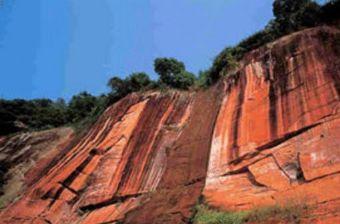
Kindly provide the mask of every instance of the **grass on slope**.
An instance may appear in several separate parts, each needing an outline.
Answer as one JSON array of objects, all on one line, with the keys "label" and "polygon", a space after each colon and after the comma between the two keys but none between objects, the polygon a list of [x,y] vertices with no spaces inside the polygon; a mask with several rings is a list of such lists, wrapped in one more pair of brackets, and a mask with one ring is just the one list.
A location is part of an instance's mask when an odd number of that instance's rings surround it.
[{"label": "grass on slope", "polygon": [[288,205],[283,207],[278,205],[249,211],[229,212],[224,212],[212,209],[205,205],[198,205],[196,208],[197,212],[193,220],[193,224],[234,224],[257,223],[270,223],[270,221],[281,221],[285,223],[293,223],[295,224],[300,223],[302,212],[308,208],[304,205]]}]

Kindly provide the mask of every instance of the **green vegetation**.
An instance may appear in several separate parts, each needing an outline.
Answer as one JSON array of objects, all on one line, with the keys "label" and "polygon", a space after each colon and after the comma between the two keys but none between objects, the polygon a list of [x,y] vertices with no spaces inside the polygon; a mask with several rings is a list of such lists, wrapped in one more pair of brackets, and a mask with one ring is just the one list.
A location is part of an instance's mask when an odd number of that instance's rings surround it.
[{"label": "green vegetation", "polygon": [[134,73],[129,76],[125,79],[122,79],[117,76],[114,77],[109,80],[107,85],[111,88],[112,92],[110,93],[114,96],[120,98],[132,92],[136,92],[153,88],[155,84],[153,80],[152,82],[149,77],[146,73],[140,72],[138,73]]},{"label": "green vegetation", "polygon": [[273,4],[273,13],[275,18],[269,22],[267,26],[262,30],[241,41],[237,46],[225,48],[222,52],[215,57],[212,67],[208,71],[208,78],[205,77],[206,85],[210,85],[218,80],[222,76],[233,70],[237,66],[237,62],[248,52],[275,40],[283,36],[309,27],[313,27],[319,25],[331,23],[333,21],[340,19],[340,0],[332,0],[322,6],[311,0],[275,0]]},{"label": "green vegetation", "polygon": [[55,101],[47,99],[22,100],[24,99],[6,100],[0,99],[0,135],[5,135],[17,132],[23,130],[39,130],[68,125],[72,126],[77,130],[81,130],[95,122],[100,114],[110,105],[116,102],[130,93],[134,92],[145,91],[153,89],[164,89],[168,88],[187,89],[194,84],[195,78],[193,74],[185,70],[185,64],[172,58],[159,58],[155,60],[155,70],[160,76],[159,82],[151,80],[147,74],[143,72],[132,73],[127,78],[123,79],[117,76],[112,77],[107,84],[111,90],[108,94],[104,94],[96,97],[86,92],[82,92],[74,96],[67,104],[62,98]]},{"label": "green vegetation", "polygon": [[187,71],[186,70],[184,63],[177,60],[173,58],[157,58],[154,62],[154,69],[157,74],[158,72],[158,74],[160,78],[160,82],[171,88],[184,89],[189,89],[189,87],[193,85],[195,81],[195,76],[191,73]]},{"label": "green vegetation", "polygon": [[305,28],[314,26],[318,24],[321,12],[321,8],[318,4],[311,0],[302,0],[298,1],[290,0],[275,0],[273,4],[273,11],[275,18],[275,22],[279,25],[277,26],[278,30],[277,31],[279,35],[283,35],[297,31]]},{"label": "green vegetation", "polygon": [[103,102],[105,96],[95,97],[85,91],[73,97],[68,104],[62,99],[54,101],[47,99],[21,100],[23,99],[7,100],[0,100],[0,135],[4,135],[16,132],[22,130],[39,130],[62,126],[65,125],[75,124],[82,121],[97,111],[100,106],[104,107]]},{"label": "green vegetation", "polygon": [[249,216],[250,212],[238,212],[232,213],[226,212],[222,212],[208,208],[209,207],[202,205],[196,206],[197,212],[193,222],[195,224],[240,224],[245,223],[246,220]]},{"label": "green vegetation", "polygon": [[303,212],[308,208],[304,205],[297,205],[277,206],[267,207],[249,211],[231,212],[224,212],[215,210],[210,208],[205,205],[196,205],[197,212],[193,220],[193,224],[234,224],[257,223],[269,223],[276,220],[285,221],[288,223],[300,223],[301,216]]},{"label": "green vegetation", "polygon": [[227,47],[215,58],[213,64],[208,73],[208,79],[209,83],[206,83],[209,85],[217,81],[220,77],[221,72],[225,71],[226,72],[231,70],[237,67],[237,61],[243,56],[244,52],[245,51],[241,48],[237,47]]},{"label": "green vegetation", "polygon": [[212,85],[213,81],[211,79],[210,75],[209,77],[210,72],[209,70],[205,70],[203,71],[199,71],[197,79],[195,80],[195,84],[194,84],[197,88],[204,89],[208,88],[211,83]]},{"label": "green vegetation", "polygon": [[322,24],[331,24],[340,19],[340,0],[332,0],[322,6],[311,0],[275,0],[273,4],[273,12],[275,17],[264,29],[241,41],[237,46],[225,48],[221,53],[216,56],[210,68],[204,71],[199,72],[198,78],[186,70],[184,63],[174,58],[157,58],[154,62],[154,70],[159,76],[159,80],[155,81],[151,80],[147,74],[142,72],[133,73],[124,79],[117,76],[111,78],[108,83],[111,90],[108,94],[104,94],[100,96],[93,96],[85,91],[75,96],[67,103],[62,99],[54,101],[47,99],[24,100],[20,99],[10,100],[4,100],[0,99],[0,135],[6,135],[22,130],[38,130],[67,125],[71,125],[81,130],[86,126],[92,124],[103,111],[110,105],[132,92],[145,91],[153,89],[165,90],[172,88],[186,90],[193,88],[206,88],[214,83],[222,76],[229,74],[238,67],[238,63],[244,56],[248,52],[287,34],[306,28]]}]

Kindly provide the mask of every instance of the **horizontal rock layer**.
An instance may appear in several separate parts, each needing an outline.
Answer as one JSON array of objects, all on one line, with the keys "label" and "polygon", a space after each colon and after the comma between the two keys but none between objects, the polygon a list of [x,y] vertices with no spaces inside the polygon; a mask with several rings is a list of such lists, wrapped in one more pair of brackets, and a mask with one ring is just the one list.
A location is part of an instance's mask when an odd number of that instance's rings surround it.
[{"label": "horizontal rock layer", "polygon": [[[89,224],[120,223],[188,223],[194,212],[195,206],[203,196],[205,202],[212,207],[228,211],[250,209],[278,204],[298,203],[312,206],[311,211],[303,217],[305,222],[335,222],[339,219],[340,195],[338,188],[340,181],[340,32],[336,28],[319,27],[290,35],[250,53],[244,58],[238,71],[207,90],[194,93],[180,92],[131,94],[107,109],[93,127],[84,135],[75,139],[66,147],[53,154],[53,160],[37,159],[38,168],[27,173],[29,181],[22,197],[3,210],[0,215],[0,223],[28,223],[32,224],[49,223],[57,224],[66,223]],[[0,146],[6,150],[8,139],[0,139]]]}]

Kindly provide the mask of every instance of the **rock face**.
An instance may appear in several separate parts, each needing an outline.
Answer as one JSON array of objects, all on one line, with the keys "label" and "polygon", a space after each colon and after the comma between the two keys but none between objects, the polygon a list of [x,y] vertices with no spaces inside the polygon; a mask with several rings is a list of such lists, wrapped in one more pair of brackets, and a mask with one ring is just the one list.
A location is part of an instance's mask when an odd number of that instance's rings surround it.
[{"label": "rock face", "polygon": [[[195,204],[203,197],[208,205],[227,211],[250,209],[278,204],[285,204],[292,201],[311,205],[312,209],[303,220],[307,222],[336,223],[340,218],[340,122],[340,31],[335,28],[319,27],[290,35],[248,54],[243,60],[239,71],[205,91],[194,93],[172,92],[166,93],[132,94],[107,109],[88,133],[61,150],[48,164],[39,162],[43,168],[31,171],[32,179],[23,196],[0,213],[0,223],[28,223],[33,224],[54,223],[100,224],[109,223],[188,223],[193,215]],[[6,144],[7,139],[0,139],[0,145]]]},{"label": "rock face", "polygon": [[[184,93],[152,94],[145,96],[131,95],[125,98],[107,110],[90,131],[76,144],[68,149],[67,153],[59,156],[46,175],[28,189],[22,199],[14,203],[3,211],[0,220],[5,223],[113,223],[124,218],[129,211],[135,210],[135,214],[131,214],[131,223],[173,223],[176,219],[179,223],[188,221],[192,213],[191,209],[200,196],[204,185],[212,133],[219,106],[219,99],[218,86],[204,93],[198,94]],[[148,208],[153,209],[152,216]],[[158,206],[161,200],[163,206]]]},{"label": "rock face", "polygon": [[59,128],[46,131],[20,134],[15,136],[0,139],[0,209],[4,208],[7,204],[20,197],[25,188],[33,184],[37,180],[41,178],[44,174],[44,169],[47,169],[49,164],[60,151],[68,145],[73,137],[73,130],[70,128]]},{"label": "rock face", "polygon": [[207,178],[203,194],[209,205],[226,210],[241,210],[277,204],[291,203],[298,200],[302,203],[317,205],[340,199],[340,192],[336,187],[340,182],[339,170],[340,172],[340,115],[339,111],[340,77],[340,34],[338,30],[324,27],[294,34],[253,52],[245,58],[243,68],[237,73],[235,78],[227,80],[223,102],[220,112],[217,119],[213,137]]}]

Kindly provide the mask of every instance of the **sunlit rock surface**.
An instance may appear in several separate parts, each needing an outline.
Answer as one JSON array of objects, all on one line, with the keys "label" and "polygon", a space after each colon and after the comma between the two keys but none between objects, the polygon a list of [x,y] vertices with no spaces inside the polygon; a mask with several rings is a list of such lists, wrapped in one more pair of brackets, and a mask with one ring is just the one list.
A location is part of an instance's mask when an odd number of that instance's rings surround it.
[{"label": "sunlit rock surface", "polygon": [[[195,206],[202,198],[209,206],[228,211],[237,211],[293,202],[305,203],[311,206],[310,212],[302,217],[305,223],[338,223],[340,218],[340,103],[340,31],[334,28],[318,27],[290,35],[246,55],[238,71],[207,90],[193,93],[181,92],[131,94],[109,108],[86,134],[75,139],[58,151],[51,160],[36,163],[43,168],[31,172],[34,177],[22,196],[0,213],[0,223],[61,224],[69,223],[86,224],[125,223],[137,224],[188,223],[194,212]],[[9,141],[1,137],[0,146]]]},{"label": "sunlit rock surface", "polygon": [[[216,122],[213,136],[206,182],[203,194],[209,205],[226,210],[241,210],[299,201],[317,206],[332,201],[340,200],[340,191],[337,186],[340,182],[340,109],[339,105],[340,83],[340,35],[339,30],[325,27],[300,32],[283,38],[267,46],[250,53],[244,60],[244,67],[232,78],[226,80],[223,103]],[[332,214],[337,218],[339,212]]]}]

